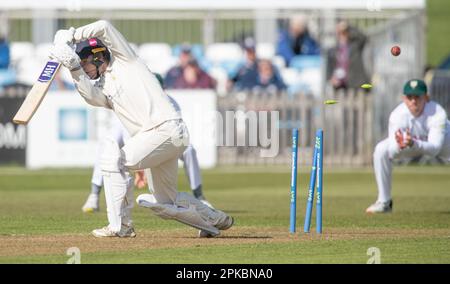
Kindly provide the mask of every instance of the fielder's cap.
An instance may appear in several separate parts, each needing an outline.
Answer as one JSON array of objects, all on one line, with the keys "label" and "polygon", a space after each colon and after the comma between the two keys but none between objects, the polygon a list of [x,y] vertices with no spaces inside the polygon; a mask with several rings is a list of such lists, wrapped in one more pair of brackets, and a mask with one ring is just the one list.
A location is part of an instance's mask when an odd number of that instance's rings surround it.
[{"label": "fielder's cap", "polygon": [[419,96],[426,95],[427,93],[427,87],[424,81],[419,79],[414,79],[410,80],[404,85],[403,92],[404,95],[412,95]]}]

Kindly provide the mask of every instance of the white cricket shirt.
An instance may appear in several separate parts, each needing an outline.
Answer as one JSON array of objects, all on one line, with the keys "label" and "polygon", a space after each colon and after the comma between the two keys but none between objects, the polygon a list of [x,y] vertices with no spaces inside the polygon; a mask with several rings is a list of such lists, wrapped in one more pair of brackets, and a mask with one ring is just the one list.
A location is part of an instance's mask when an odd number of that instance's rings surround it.
[{"label": "white cricket shirt", "polygon": [[392,112],[389,119],[389,156],[392,157],[401,151],[395,139],[395,132],[400,129],[404,132],[408,128],[414,141],[413,148],[424,155],[436,156],[441,152],[446,136],[448,141],[450,134],[450,123],[447,119],[447,115],[445,111],[440,105],[432,101],[428,101],[425,106],[423,113],[418,117],[414,117],[410,112],[405,103],[402,103],[395,108]]},{"label": "white cricket shirt", "polygon": [[136,54],[120,32],[112,26],[109,22],[101,20],[88,25],[77,28],[73,38],[78,42],[96,37],[106,45],[111,54],[111,61],[106,71],[93,86],[87,74],[81,69],[71,73],[76,87],[88,104],[112,109],[132,137],[140,131],[145,131],[153,128],[168,120],[179,119],[179,115],[162,89],[157,79],[145,64]]}]

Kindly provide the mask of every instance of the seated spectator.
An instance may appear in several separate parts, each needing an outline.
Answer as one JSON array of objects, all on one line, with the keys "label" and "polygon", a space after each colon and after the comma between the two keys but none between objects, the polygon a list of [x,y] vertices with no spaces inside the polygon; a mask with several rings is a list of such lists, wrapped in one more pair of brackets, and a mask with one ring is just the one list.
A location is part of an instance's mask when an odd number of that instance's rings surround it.
[{"label": "seated spectator", "polygon": [[276,53],[284,58],[287,66],[293,57],[299,55],[316,55],[320,54],[320,49],[318,44],[310,35],[307,26],[307,20],[305,16],[301,15],[298,15],[290,19],[289,26],[288,30],[281,31],[279,37],[277,45]]},{"label": "seated spectator", "polygon": [[10,50],[9,45],[5,38],[4,38],[0,36],[0,91],[2,91],[5,86],[9,86],[15,83],[16,81],[16,74],[14,69],[9,69],[10,59]]},{"label": "seated spectator", "polygon": [[348,23],[344,21],[340,21],[337,26],[336,30],[337,36],[337,45],[328,51],[327,70],[327,78],[335,90],[336,89],[358,88],[363,84],[368,82],[369,80],[364,68],[362,55],[364,47],[368,38],[355,28],[348,25]]},{"label": "seated spectator", "polygon": [[242,66],[238,69],[237,74],[231,78],[231,83],[234,89],[239,90],[251,89],[257,84],[258,70],[256,53],[254,40],[248,37],[244,42],[245,57],[245,61]]},{"label": "seated spectator", "polygon": [[207,73],[200,69],[199,65],[195,59],[191,59],[183,69],[181,76],[177,78],[172,87],[172,89],[215,89],[216,83],[214,79],[210,77]]},{"label": "seated spectator", "polygon": [[8,69],[10,62],[10,50],[9,45],[5,38],[1,37],[0,38],[0,69]]},{"label": "seated spectator", "polygon": [[280,75],[275,71],[274,67],[270,61],[268,60],[260,60],[258,63],[258,79],[256,87],[264,89],[286,90],[286,86],[283,81]]},{"label": "seated spectator", "polygon": [[255,44],[254,40],[252,38],[248,38],[244,41],[245,61],[238,71],[236,75],[230,80],[233,85],[233,89],[238,91],[245,90],[250,90],[256,87],[261,88],[265,88],[271,85],[279,89],[284,89],[286,88],[277,69],[272,64],[269,60],[259,60],[256,55]]},{"label": "seated spectator", "polygon": [[181,51],[179,56],[179,60],[178,64],[170,69],[169,70],[166,75],[164,79],[164,87],[167,88],[174,88],[175,83],[178,78],[182,77],[183,71],[184,68],[193,57],[191,53],[191,49],[190,45],[185,44],[181,47]]}]

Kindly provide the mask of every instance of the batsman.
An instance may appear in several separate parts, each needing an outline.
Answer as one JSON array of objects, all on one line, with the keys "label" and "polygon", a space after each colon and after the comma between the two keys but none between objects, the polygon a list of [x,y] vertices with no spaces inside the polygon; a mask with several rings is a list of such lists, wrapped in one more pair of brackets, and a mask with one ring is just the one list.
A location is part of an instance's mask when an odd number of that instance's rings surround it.
[{"label": "batsman", "polygon": [[222,211],[210,208],[191,195],[177,190],[178,159],[189,144],[189,136],[185,124],[161,87],[156,77],[140,59],[120,32],[107,21],[102,20],[74,29],[60,30],[56,33],[50,54],[53,59],[57,60],[70,70],[76,88],[88,104],[113,110],[122,124],[131,136],[121,148],[114,139],[106,143],[100,162],[103,177],[107,209],[108,225],[92,232],[95,237],[132,237],[136,236],[131,217],[131,211],[134,203],[133,186],[130,171],[146,169],[147,179],[152,192],[140,195],[137,199],[139,205],[150,209],[158,216],[165,219],[173,219],[200,230],[199,237],[214,237],[233,225],[233,218]]},{"label": "batsman", "polygon": [[407,158],[417,158],[425,155],[438,158],[449,163],[450,159],[450,122],[448,121],[446,111],[437,103],[430,100],[425,82],[418,79],[408,80],[404,86],[402,100],[404,101],[394,109],[389,118],[388,137],[377,144],[373,155],[375,175],[378,188],[378,198],[376,202],[366,209],[366,213],[387,213],[392,211],[392,204],[391,187],[393,160]]}]

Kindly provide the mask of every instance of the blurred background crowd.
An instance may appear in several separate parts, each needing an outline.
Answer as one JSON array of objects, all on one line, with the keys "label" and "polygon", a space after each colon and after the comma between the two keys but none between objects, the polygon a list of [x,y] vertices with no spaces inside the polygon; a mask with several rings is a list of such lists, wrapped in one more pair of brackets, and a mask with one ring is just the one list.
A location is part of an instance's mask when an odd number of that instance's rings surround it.
[{"label": "blurred background crowd", "polygon": [[[288,130],[293,127],[305,128],[308,135],[301,137],[303,145],[308,145],[315,128],[335,122],[336,134],[332,139],[337,145],[334,150],[349,156],[348,161],[355,161],[352,157],[384,136],[389,113],[398,103],[403,83],[412,78],[423,78],[429,86],[431,97],[450,111],[450,50],[444,36],[448,30],[445,13],[450,5],[445,1],[437,0],[419,1],[355,0],[333,1],[318,0],[313,2],[268,0],[259,8],[254,1],[232,0],[223,3],[198,0],[157,3],[153,1],[98,1],[87,5],[85,1],[44,1],[47,5],[19,0],[0,4],[0,97],[5,96],[7,89],[28,88],[35,82],[46,60],[54,34],[58,29],[81,26],[100,19],[108,20],[123,33],[136,52],[152,71],[162,74],[166,90],[211,90],[217,96],[217,110],[277,110],[280,114],[281,142],[288,148],[289,135]],[[51,90],[75,90],[69,72],[63,68],[52,85]],[[322,106],[325,99],[339,99],[343,102],[335,107],[336,113],[329,110],[326,116]],[[394,44],[401,47],[401,54],[395,57],[389,51]],[[362,90],[360,85],[368,83],[374,86],[369,90]],[[366,153],[362,163],[370,163],[371,155]],[[274,94],[277,100],[267,101],[263,97]],[[370,95],[362,97],[352,95],[360,92]],[[371,116],[363,121],[361,114]],[[19,97],[27,92],[18,92]]]},{"label": "blurred background crowd", "polygon": [[[308,17],[304,14],[298,13],[279,21],[275,42],[257,42],[252,32],[240,32],[227,42],[212,43],[208,45],[186,41],[171,45],[163,42],[145,42],[138,44],[131,42],[135,51],[147,64],[152,71],[160,73],[165,79],[165,87],[169,89],[215,89],[220,95],[232,91],[249,91],[268,90],[273,92],[286,91],[292,94],[301,91],[317,95],[320,91],[322,64],[326,59],[326,79],[335,88],[357,87],[369,79],[364,67],[362,54],[367,38],[360,30],[352,26],[345,20],[336,20],[336,45],[329,48],[322,47],[316,36],[311,33],[308,24]],[[32,85],[43,63],[47,58],[50,42],[37,42],[8,40],[8,35],[4,35],[0,40],[0,86],[6,86],[16,84]],[[72,89],[70,75],[64,71],[52,88],[65,89]],[[15,30],[14,25],[10,29]]]}]

